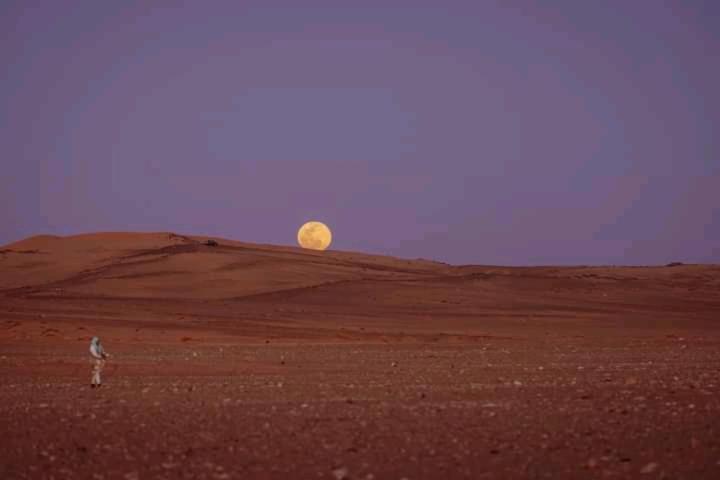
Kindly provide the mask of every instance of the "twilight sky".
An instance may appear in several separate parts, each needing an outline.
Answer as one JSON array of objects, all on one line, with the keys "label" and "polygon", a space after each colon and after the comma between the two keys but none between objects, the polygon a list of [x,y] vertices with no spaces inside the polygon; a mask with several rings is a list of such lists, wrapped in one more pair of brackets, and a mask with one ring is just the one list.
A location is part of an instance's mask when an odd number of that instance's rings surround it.
[{"label": "twilight sky", "polygon": [[322,220],[333,228],[335,249],[429,258],[454,263],[513,264],[654,264],[675,261],[720,263],[720,2],[642,0],[446,1],[254,1],[122,2],[27,0],[0,2],[0,61],[4,67],[0,82],[0,245],[42,232],[62,235],[92,231],[163,231],[220,236],[260,243],[295,244],[296,229],[306,220]]}]

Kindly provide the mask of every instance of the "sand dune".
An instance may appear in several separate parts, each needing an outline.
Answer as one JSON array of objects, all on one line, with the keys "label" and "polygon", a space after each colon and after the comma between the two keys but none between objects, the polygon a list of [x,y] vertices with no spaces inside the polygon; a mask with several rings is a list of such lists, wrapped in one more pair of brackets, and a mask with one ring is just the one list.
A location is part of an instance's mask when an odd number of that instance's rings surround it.
[{"label": "sand dune", "polygon": [[134,234],[130,232],[80,235],[66,238],[46,236],[35,237],[2,247],[0,289],[24,289],[23,293],[37,295],[61,289],[66,293],[109,297],[194,298],[228,298],[310,286],[339,281],[368,278],[406,278],[447,272],[448,268],[440,264],[422,261],[409,261],[387,257],[339,252],[315,252],[296,248],[259,245],[223,240],[215,247],[204,245],[202,238],[182,236],[170,233]]},{"label": "sand dune", "polygon": [[[205,246],[207,238],[166,233],[99,233],[67,237],[37,236],[0,248],[0,294],[9,302],[17,302],[57,314],[59,308],[89,309],[128,319],[160,320],[183,324],[179,317],[202,319],[253,335],[248,322],[271,325],[280,322],[332,330],[367,327],[379,332],[427,332],[474,335],[514,331],[522,336],[531,327],[595,328],[664,326],[701,327],[715,324],[720,313],[720,266],[711,265],[684,265],[669,267],[531,267],[455,266],[423,260],[412,260],[348,252],[319,252],[290,247],[251,244],[217,238],[218,246]],[[120,313],[116,310],[119,300],[125,305]]]}]

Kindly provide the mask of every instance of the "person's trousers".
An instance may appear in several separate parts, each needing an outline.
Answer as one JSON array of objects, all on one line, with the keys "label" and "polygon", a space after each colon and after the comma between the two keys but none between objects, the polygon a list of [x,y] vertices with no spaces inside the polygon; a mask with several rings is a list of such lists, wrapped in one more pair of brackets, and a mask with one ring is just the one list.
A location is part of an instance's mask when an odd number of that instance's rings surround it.
[{"label": "person's trousers", "polygon": [[105,359],[93,359],[93,366],[92,373],[91,384],[96,385],[101,385],[101,373],[104,367],[105,363]]}]

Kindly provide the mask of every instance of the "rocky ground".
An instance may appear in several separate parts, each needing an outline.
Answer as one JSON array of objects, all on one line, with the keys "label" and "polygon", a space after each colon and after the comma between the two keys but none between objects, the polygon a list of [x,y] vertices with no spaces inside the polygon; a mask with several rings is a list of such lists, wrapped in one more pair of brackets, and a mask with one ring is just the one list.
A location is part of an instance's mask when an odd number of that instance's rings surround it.
[{"label": "rocky ground", "polygon": [[188,345],[181,347],[120,344],[105,371],[105,386],[93,391],[88,385],[90,367],[83,355],[54,347],[23,349],[23,345],[3,346],[0,361],[0,430],[3,434],[0,479],[89,478],[101,479],[188,478],[226,479],[239,478],[414,479],[441,478],[637,478],[708,479],[720,477],[720,342],[717,338],[667,336],[648,338],[619,338],[600,341],[581,338],[526,339],[488,338],[470,343]]}]

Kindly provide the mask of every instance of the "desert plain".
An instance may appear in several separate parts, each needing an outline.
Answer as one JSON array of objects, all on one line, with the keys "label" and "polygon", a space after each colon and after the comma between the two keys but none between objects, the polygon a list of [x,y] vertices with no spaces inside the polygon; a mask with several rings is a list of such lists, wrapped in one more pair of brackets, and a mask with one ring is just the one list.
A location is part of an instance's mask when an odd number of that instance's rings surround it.
[{"label": "desert plain", "polygon": [[[232,241],[166,233],[102,233],[65,237],[37,236],[0,248],[0,479],[431,479],[720,478],[720,265],[530,267],[464,266],[338,251],[321,252]],[[110,354],[100,389],[90,389],[89,341],[97,334]]]}]

